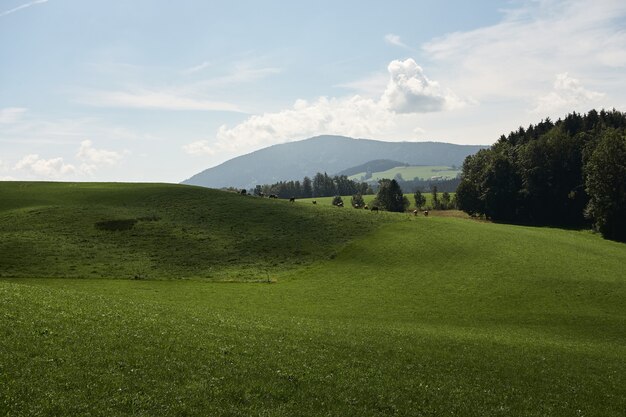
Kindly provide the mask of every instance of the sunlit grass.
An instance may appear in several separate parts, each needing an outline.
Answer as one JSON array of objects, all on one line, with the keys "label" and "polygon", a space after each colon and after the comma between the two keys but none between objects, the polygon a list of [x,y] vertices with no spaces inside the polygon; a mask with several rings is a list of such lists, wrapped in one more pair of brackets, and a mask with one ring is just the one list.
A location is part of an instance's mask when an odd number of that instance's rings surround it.
[{"label": "sunlit grass", "polygon": [[[275,269],[274,283],[218,283],[205,280],[178,280],[174,270],[169,280],[58,279],[4,278],[0,283],[0,416],[72,415],[367,416],[412,415],[513,416],[622,416],[626,405],[623,388],[626,383],[626,312],[622,304],[626,294],[626,247],[588,232],[481,223],[464,219],[380,213],[379,221],[329,251],[305,264]],[[378,214],[353,210],[250,199],[252,205],[316,213],[329,228],[338,221],[363,221]],[[238,202],[240,197],[210,192],[215,204]],[[223,215],[222,221],[245,225],[254,218]],[[262,259],[266,254],[255,251],[250,255]]]}]

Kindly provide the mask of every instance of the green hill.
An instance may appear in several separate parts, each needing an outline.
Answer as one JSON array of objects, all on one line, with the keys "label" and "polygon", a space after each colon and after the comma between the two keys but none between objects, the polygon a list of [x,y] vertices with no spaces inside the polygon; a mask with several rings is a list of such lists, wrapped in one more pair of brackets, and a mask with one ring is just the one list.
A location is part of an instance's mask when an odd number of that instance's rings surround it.
[{"label": "green hill", "polygon": [[205,278],[219,280],[255,280],[332,256],[348,241],[357,236],[365,234],[383,220],[369,216],[351,216],[347,213],[298,207],[280,202],[197,187],[160,184],[116,184],[3,182],[0,188],[0,276],[13,277],[142,278]]},{"label": "green hill", "polygon": [[[622,416],[626,405],[623,388],[626,384],[626,312],[622,303],[626,296],[626,246],[585,231],[524,227],[453,218],[411,216],[258,199],[191,187],[165,185],[0,183],[0,342],[0,415],[23,416],[73,415],[308,416]],[[74,279],[70,277],[97,276],[126,278],[134,273],[135,265],[142,265],[156,277],[212,277],[263,276],[268,265],[280,276],[276,283],[220,283],[204,280]],[[95,223],[108,220],[137,220],[127,231],[98,230]],[[202,273],[209,267],[221,272],[215,276]],[[188,264],[178,252],[190,253]]]}]

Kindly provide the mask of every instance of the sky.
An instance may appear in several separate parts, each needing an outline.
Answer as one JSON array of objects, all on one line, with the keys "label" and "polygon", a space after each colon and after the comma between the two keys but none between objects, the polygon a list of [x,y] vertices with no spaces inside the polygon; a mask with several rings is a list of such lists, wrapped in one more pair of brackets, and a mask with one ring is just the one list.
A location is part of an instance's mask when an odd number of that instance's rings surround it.
[{"label": "sky", "polygon": [[0,0],[0,180],[178,182],[231,158],[275,144],[326,134],[395,141],[435,141],[462,144],[492,144],[503,134],[549,117],[554,120],[570,112],[604,108],[626,110],[626,4],[623,0],[566,1],[558,0],[499,1],[318,1],[94,0]]}]

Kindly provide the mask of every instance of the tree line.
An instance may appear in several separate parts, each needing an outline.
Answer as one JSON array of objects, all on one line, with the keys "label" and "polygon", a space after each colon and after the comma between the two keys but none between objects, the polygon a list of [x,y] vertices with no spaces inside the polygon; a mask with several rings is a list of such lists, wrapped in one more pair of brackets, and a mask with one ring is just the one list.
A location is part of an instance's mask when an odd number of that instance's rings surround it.
[{"label": "tree line", "polygon": [[289,198],[293,197],[298,198],[327,197],[338,195],[371,194],[375,191],[367,183],[350,180],[346,175],[336,175],[331,177],[326,173],[317,173],[312,179],[308,176],[304,177],[302,181],[281,181],[273,184],[257,185],[253,190],[253,194],[258,195],[264,194],[269,195],[274,194],[281,198]]},{"label": "tree line", "polygon": [[610,111],[590,111],[586,114],[572,113],[553,123],[549,118],[525,129],[521,127],[507,136],[502,135],[494,145],[466,158],[456,196],[459,208],[471,215],[482,215],[493,220],[541,225],[576,227],[592,225],[607,238],[626,241],[626,114],[614,109]]}]

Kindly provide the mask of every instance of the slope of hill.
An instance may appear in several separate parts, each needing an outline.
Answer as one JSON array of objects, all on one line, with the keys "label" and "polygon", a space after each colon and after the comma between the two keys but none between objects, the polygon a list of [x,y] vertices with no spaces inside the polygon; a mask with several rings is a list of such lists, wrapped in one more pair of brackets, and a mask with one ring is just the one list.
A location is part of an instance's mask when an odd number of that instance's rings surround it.
[{"label": "slope of hill", "polygon": [[[626,313],[622,304],[626,293],[626,246],[587,232],[484,223],[452,218],[418,217],[255,199],[191,187],[155,185],[39,184],[2,184],[0,204],[1,239],[0,270],[22,278],[0,278],[0,415],[188,416],[412,416],[559,416],[622,417],[626,402],[623,392],[626,381]],[[36,279],[50,271],[57,276],[96,276],[97,260],[105,260],[125,278],[135,265],[134,256],[172,276],[190,276],[190,265],[205,267],[204,256],[216,270],[248,269],[247,261],[268,264],[265,258],[279,262],[269,272],[282,271],[277,284],[224,284],[195,280]],[[97,231],[95,221],[146,216],[128,231]],[[313,262],[285,269],[278,259],[290,261],[305,255]],[[293,254],[294,247],[311,254]]]},{"label": "slope of hill", "polygon": [[373,222],[370,216],[351,216],[346,212],[291,205],[287,202],[257,198],[192,186],[156,184],[54,183],[0,182],[0,277],[157,278],[202,278],[218,280],[258,280],[298,266],[331,256],[347,241],[370,230],[386,220],[382,217]]},{"label": "slope of hill", "polygon": [[235,158],[201,172],[184,181],[184,184],[197,185],[214,188],[229,187],[251,188],[258,184],[269,184],[284,180],[300,180],[305,176],[311,176],[318,172],[336,173],[348,168],[376,159],[387,159],[403,161],[411,165],[461,165],[465,157],[485,147],[473,145],[460,145],[431,142],[390,142],[362,139],[355,139],[339,136],[319,136],[309,139],[272,146],[252,153]]}]

